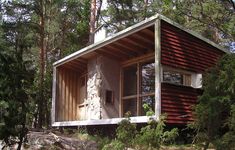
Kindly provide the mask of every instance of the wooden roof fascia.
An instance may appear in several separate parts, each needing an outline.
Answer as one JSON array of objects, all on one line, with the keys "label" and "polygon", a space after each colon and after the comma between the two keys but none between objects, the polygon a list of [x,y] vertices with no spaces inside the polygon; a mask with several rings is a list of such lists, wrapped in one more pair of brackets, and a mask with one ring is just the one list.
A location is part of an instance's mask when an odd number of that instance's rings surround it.
[{"label": "wooden roof fascia", "polygon": [[188,29],[177,23],[162,15],[158,14],[155,15],[145,20],[127,28],[117,33],[112,36],[105,38],[105,39],[86,47],[67,56],[57,61],[52,65],[55,67],[61,65],[67,62],[75,59],[80,57],[81,56],[96,50],[113,42],[126,37],[130,35],[139,31],[144,30],[141,32],[145,32],[149,34],[152,34],[152,31],[148,29],[147,28],[155,24],[156,19],[159,19],[164,21],[184,31],[209,44],[222,51],[226,53],[231,53],[231,52],[215,43],[193,31]]}]

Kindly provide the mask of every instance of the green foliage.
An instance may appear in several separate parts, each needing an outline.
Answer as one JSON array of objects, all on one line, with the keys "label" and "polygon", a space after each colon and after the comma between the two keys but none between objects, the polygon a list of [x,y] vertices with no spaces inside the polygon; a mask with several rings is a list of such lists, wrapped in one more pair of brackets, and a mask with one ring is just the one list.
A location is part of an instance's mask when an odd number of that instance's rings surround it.
[{"label": "green foliage", "polygon": [[150,0],[144,1],[136,0],[126,1],[114,0],[110,0],[107,9],[102,12],[103,19],[109,26],[110,33],[116,32],[121,30],[145,19],[157,13],[164,15],[169,18],[188,28],[198,32],[207,38],[208,38],[217,43],[224,45],[228,45],[235,40],[235,17],[234,13],[235,9],[234,5],[234,1],[207,0],[156,0],[158,1]]},{"label": "green foliage", "polygon": [[[29,111],[28,107],[29,105],[29,96],[26,94],[31,85],[34,76],[34,71],[30,67],[30,61],[24,61],[24,54],[30,45],[30,44],[26,42],[27,36],[26,30],[21,26],[21,22],[17,22],[9,24],[5,24],[4,29],[4,34],[1,34],[0,53],[0,108],[1,116],[0,135],[0,139],[4,141],[6,145],[11,145],[17,143],[19,144],[18,149],[20,148],[25,139],[28,130],[26,125],[27,119],[27,115]],[[11,38],[7,37],[8,33],[15,33]],[[15,46],[11,46],[12,43]]]},{"label": "green foliage", "polygon": [[215,145],[218,149],[221,147],[225,147],[229,148],[234,147],[233,143],[235,142],[234,139],[235,134],[234,129],[235,123],[234,119],[235,113],[234,114],[235,104],[235,54],[227,54],[220,60],[216,67],[212,68],[208,73],[203,80],[203,90],[204,90],[203,94],[199,99],[199,104],[195,106],[195,111],[196,121],[192,126],[196,129],[197,135],[195,138],[198,143],[207,141],[205,147],[207,147],[211,143]]},{"label": "green foliage", "polygon": [[112,149],[117,150],[124,150],[126,146],[124,146],[126,145],[118,140],[112,140],[109,144],[103,145],[105,146],[101,149],[104,150],[108,150]]},{"label": "green foliage", "polygon": [[145,103],[146,104],[143,104],[144,111],[146,112],[146,116],[153,116],[154,115],[154,111],[153,111],[151,106],[150,105]]},{"label": "green foliage", "polygon": [[162,116],[161,116],[159,121],[158,122],[154,120],[150,120],[147,126],[141,128],[141,130],[137,136],[136,141],[141,147],[150,149],[155,148],[159,149],[161,145],[164,145],[173,144],[173,143],[178,135],[178,130],[177,128],[173,128],[173,129],[169,131],[165,131],[165,124],[164,122],[166,117],[164,115]]},{"label": "green foliage", "polygon": [[136,129],[136,125],[131,123],[130,120],[130,118],[126,118],[128,119],[124,119],[117,125],[119,125],[116,131],[117,135],[117,140],[123,143],[127,146],[129,146],[133,144],[133,139],[134,141],[137,132]]},{"label": "green foliage", "polygon": [[120,122],[118,127],[116,131],[116,139],[111,141],[111,142],[104,145],[103,150],[110,149],[114,149],[121,150],[126,148],[130,148],[145,149],[159,149],[161,145],[166,145],[173,144],[175,140],[178,135],[178,130],[179,129],[175,128],[169,131],[165,131],[165,124],[164,122],[166,117],[165,116],[161,116],[159,121],[153,120],[155,119],[150,119],[148,123],[149,124],[144,127],[142,127],[139,132],[136,128],[136,125],[131,123],[129,118],[124,119]]}]

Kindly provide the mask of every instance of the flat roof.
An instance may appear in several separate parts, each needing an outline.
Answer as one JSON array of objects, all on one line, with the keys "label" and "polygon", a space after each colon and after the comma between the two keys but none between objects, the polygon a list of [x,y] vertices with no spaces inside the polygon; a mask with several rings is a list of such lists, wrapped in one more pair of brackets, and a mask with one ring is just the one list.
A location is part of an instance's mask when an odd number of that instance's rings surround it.
[{"label": "flat roof", "polygon": [[52,65],[54,66],[58,66],[63,64],[67,62],[75,59],[81,56],[96,50],[97,49],[102,47],[127,36],[131,34],[141,30],[150,26],[154,25],[156,20],[159,19],[163,20],[168,23],[190,34],[197,38],[198,38],[207,43],[222,51],[226,53],[229,53],[229,51],[208,39],[193,31],[188,29],[166,17],[162,15],[158,14],[155,15],[140,22],[121,31],[116,33],[115,34],[104,39],[99,42],[93,44],[79,50],[57,61]]}]

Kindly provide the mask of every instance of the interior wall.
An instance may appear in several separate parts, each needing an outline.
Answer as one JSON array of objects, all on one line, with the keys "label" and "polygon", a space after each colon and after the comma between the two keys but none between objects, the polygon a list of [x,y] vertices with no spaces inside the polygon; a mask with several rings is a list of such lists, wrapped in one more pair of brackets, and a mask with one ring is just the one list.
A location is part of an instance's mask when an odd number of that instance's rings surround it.
[{"label": "interior wall", "polygon": [[[104,56],[100,56],[99,58],[98,56],[98,62],[100,65],[100,72],[102,80],[101,89],[101,101],[102,115],[102,119],[115,118],[119,117],[119,96],[120,72],[120,65],[119,61]],[[105,103],[106,90],[109,90],[113,92],[113,102],[111,103]]]},{"label": "interior wall", "polygon": [[[87,92],[87,119],[103,119],[114,118],[118,117],[119,111],[118,113],[119,107],[119,82],[120,66],[119,62],[113,59],[100,55],[88,60],[88,71]],[[113,92],[114,96],[113,101],[114,102],[110,104],[106,104],[105,101],[106,90],[114,91]]]},{"label": "interior wall", "polygon": [[77,110],[78,112],[77,104],[77,100],[79,96],[79,90],[78,86],[79,82],[77,77],[80,76],[75,72],[65,68],[57,68],[57,72],[56,89],[56,94],[57,92],[55,104],[56,106],[55,121],[71,121],[76,120],[78,119]]},{"label": "interior wall", "polygon": [[[117,118],[119,115],[119,87],[120,63],[113,59],[101,55],[88,60],[87,71],[87,97],[84,101],[84,104],[81,108],[80,97],[80,77],[81,75],[73,71],[66,68],[61,67],[57,68],[56,95],[56,121],[70,121],[81,120],[100,119]],[[106,90],[113,91],[113,103],[108,103],[110,104],[105,103]]]}]

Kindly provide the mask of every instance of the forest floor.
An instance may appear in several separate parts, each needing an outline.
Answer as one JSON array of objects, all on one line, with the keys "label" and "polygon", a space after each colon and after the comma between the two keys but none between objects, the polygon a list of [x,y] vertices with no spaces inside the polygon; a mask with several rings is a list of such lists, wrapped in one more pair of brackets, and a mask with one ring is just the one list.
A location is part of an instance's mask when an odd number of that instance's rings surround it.
[{"label": "forest floor", "polygon": [[[87,134],[74,133],[72,134],[66,133],[62,133],[58,131],[51,131],[45,130],[47,131],[30,131],[27,136],[27,141],[22,148],[22,150],[98,150],[99,148],[98,142],[97,142],[95,138]],[[196,149],[196,148],[190,145],[182,145],[180,146],[163,146],[162,145],[161,150],[191,150]],[[5,149],[7,150],[12,150],[17,149],[17,145],[13,145],[12,147],[8,148]],[[0,143],[0,149],[2,148]],[[133,149],[127,149],[130,150],[135,150]]]},{"label": "forest floor", "polygon": [[[94,140],[88,139],[85,135],[76,137],[73,135],[74,136],[70,136],[67,134],[62,134],[58,132],[58,133],[53,132],[49,131],[40,132],[34,131],[30,131],[27,136],[27,142],[23,145],[22,150],[98,150],[98,146],[96,142]],[[17,143],[9,148],[10,147],[4,149],[9,150],[13,150],[17,149]],[[2,145],[0,143],[0,149],[2,149]]]}]

